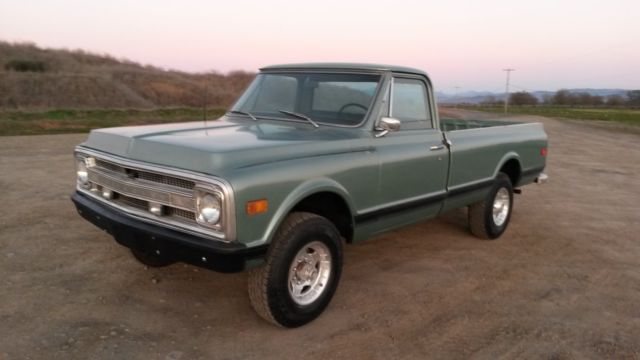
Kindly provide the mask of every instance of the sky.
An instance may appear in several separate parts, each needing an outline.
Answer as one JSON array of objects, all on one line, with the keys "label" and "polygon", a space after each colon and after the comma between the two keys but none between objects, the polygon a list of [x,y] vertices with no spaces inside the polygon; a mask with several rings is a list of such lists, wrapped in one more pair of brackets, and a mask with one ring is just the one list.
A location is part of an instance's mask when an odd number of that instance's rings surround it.
[{"label": "sky", "polygon": [[511,68],[512,90],[556,90],[560,88],[640,88],[640,0],[537,0],[429,1],[396,0],[383,2],[336,0],[310,1],[299,0],[221,1],[111,0],[107,1],[67,0],[0,0],[0,40],[37,43],[41,47],[79,49],[111,55],[165,68],[192,72],[244,70],[255,71],[264,65],[297,62],[358,62],[392,64],[419,68],[429,73],[438,91],[449,93],[471,91],[505,91],[505,68]]}]

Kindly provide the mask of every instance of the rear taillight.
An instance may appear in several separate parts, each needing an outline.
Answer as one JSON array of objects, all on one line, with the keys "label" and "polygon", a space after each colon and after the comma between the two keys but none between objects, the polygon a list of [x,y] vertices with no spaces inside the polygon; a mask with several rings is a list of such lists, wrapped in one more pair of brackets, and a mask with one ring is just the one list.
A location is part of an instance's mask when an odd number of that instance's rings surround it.
[{"label": "rear taillight", "polygon": [[547,155],[547,149],[548,148],[545,147],[541,148],[540,152],[541,156],[546,157]]}]

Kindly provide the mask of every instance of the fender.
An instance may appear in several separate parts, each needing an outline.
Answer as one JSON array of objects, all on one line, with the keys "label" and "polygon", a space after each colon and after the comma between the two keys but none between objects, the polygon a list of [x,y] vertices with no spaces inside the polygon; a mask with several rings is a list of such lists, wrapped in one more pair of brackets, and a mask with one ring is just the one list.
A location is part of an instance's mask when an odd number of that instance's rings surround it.
[{"label": "fender", "polygon": [[344,200],[348,207],[351,215],[351,222],[353,225],[353,215],[355,212],[355,207],[346,189],[339,183],[332,179],[324,177],[308,180],[300,184],[285,198],[272,218],[266,229],[263,239],[265,239],[264,244],[270,244],[272,239],[280,225],[295,206],[307,197],[320,192],[328,192],[333,193],[339,196]]},{"label": "fender", "polygon": [[514,151],[510,151],[504,155],[498,163],[498,164],[493,174],[493,178],[496,178],[500,170],[508,161],[512,160],[516,160],[520,166],[520,169],[522,173],[522,163],[519,154]]}]

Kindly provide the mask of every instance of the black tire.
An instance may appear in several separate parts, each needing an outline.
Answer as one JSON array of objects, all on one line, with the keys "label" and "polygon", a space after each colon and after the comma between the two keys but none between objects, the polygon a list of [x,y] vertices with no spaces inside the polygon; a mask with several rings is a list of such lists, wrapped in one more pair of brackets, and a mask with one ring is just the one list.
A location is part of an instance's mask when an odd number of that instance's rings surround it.
[{"label": "black tire", "polygon": [[[326,218],[311,213],[299,212],[289,214],[276,234],[267,254],[266,263],[259,267],[250,270],[248,276],[248,290],[251,303],[257,313],[266,320],[276,325],[291,328],[301,326],[310,322],[320,315],[329,304],[336,290],[340,278],[342,266],[342,239],[336,227]],[[319,243],[330,253],[330,262],[325,268],[331,268],[327,280],[323,281],[322,287],[317,298],[310,303],[302,305],[297,303],[290,291],[289,280],[290,271],[294,274],[293,262],[303,249]]]},{"label": "black tire", "polygon": [[[480,238],[485,239],[492,240],[501,236],[508,226],[513,208],[513,187],[509,177],[503,173],[499,173],[495,180],[494,185],[487,195],[485,199],[469,206],[468,215],[468,219],[471,233]],[[494,202],[498,193],[501,189],[505,189],[508,194],[509,206],[506,218],[501,224],[497,224],[494,220],[493,211]]]},{"label": "black tire", "polygon": [[175,261],[171,259],[157,254],[148,250],[130,249],[133,256],[141,263],[147,266],[152,267],[164,267],[175,263]]}]

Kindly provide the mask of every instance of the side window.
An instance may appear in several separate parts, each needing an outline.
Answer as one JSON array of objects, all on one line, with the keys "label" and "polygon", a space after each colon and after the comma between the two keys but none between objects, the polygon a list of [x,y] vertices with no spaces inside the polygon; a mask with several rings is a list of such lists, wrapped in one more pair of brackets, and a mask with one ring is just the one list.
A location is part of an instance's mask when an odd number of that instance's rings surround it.
[{"label": "side window", "polygon": [[406,130],[427,129],[432,128],[432,124],[431,117],[427,100],[427,91],[424,82],[416,79],[394,78],[392,103],[390,116],[401,121],[401,130]]}]

